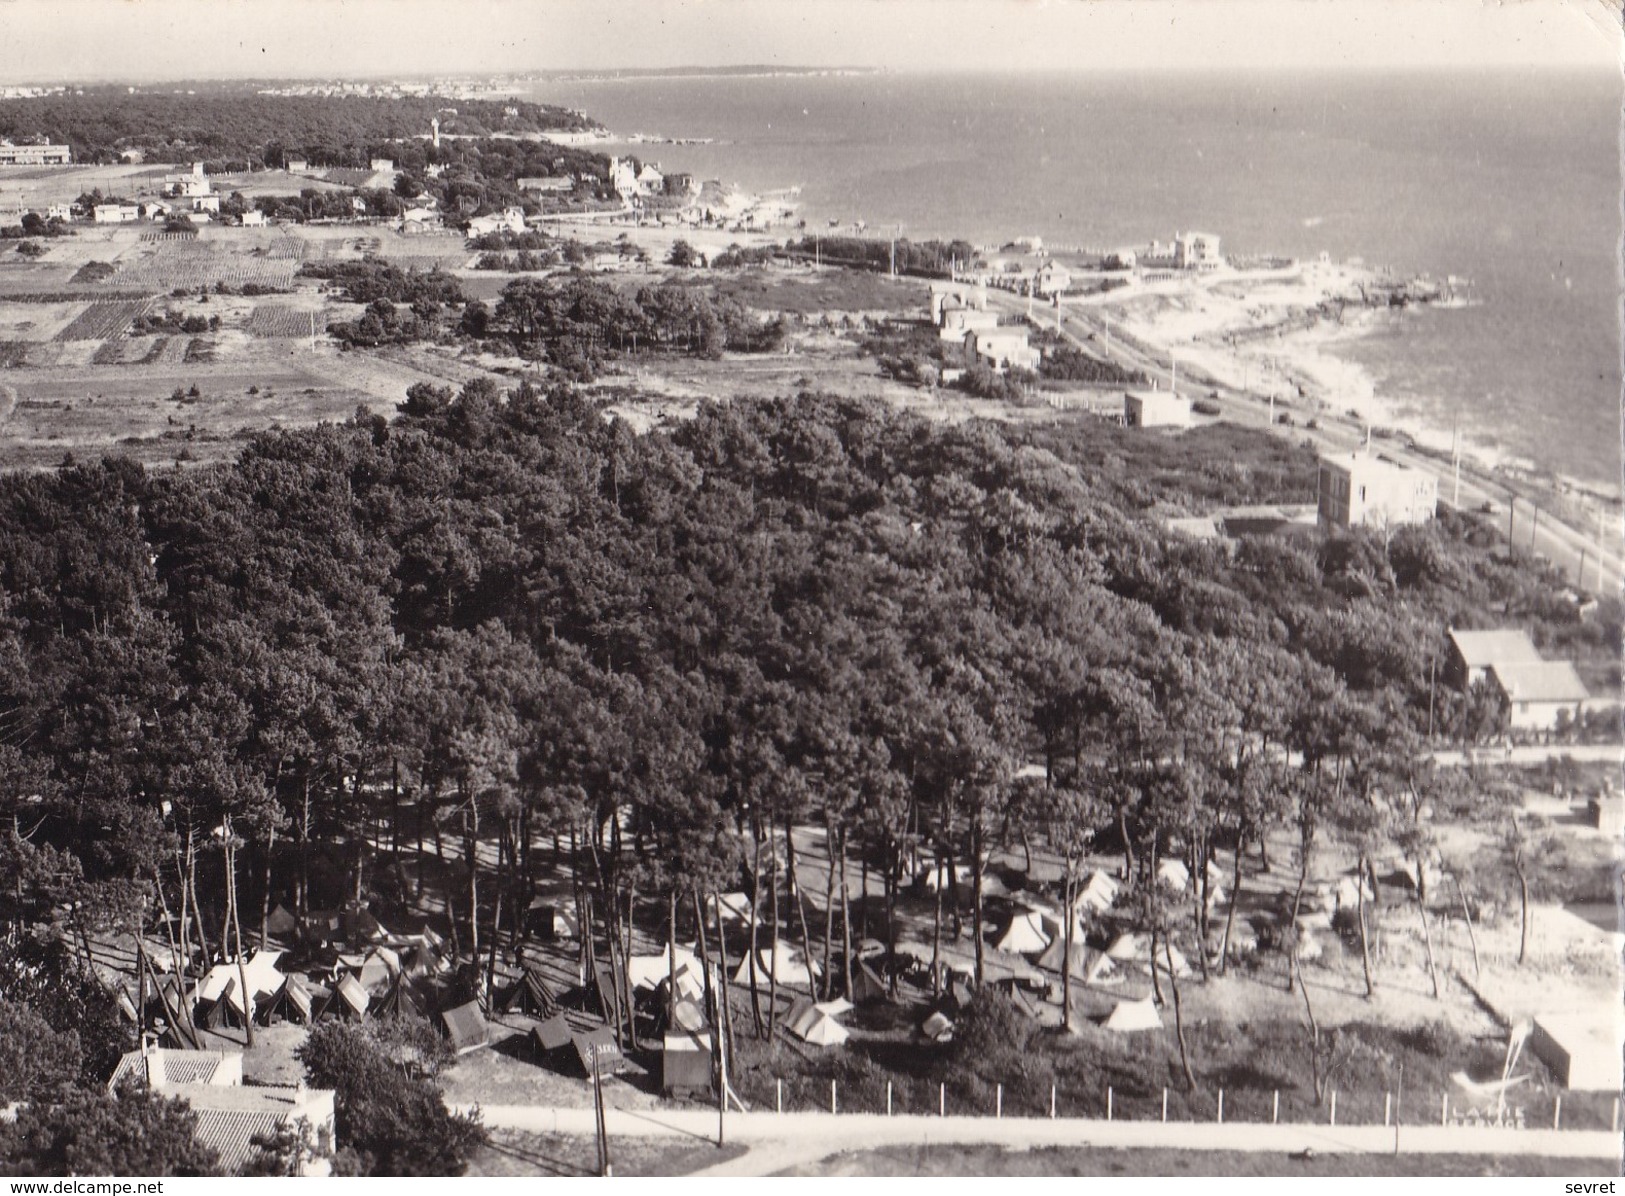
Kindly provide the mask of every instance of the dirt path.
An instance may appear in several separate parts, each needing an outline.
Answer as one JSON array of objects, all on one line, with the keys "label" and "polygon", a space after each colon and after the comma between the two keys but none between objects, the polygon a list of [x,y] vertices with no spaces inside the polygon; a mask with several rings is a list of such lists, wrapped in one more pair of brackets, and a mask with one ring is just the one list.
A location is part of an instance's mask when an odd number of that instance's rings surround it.
[{"label": "dirt path", "polygon": [[[1195,1123],[1076,1119],[943,1117],[730,1112],[724,1127],[725,1141],[748,1146],[747,1153],[696,1175],[765,1175],[847,1151],[897,1145],[989,1144],[1018,1149],[1058,1145],[1292,1153],[1306,1150],[1338,1154],[1443,1153],[1485,1155],[1533,1155],[1620,1161],[1620,1136],[1600,1131],[1511,1130],[1460,1126],[1342,1126],[1311,1124]],[[615,1137],[677,1136],[715,1142],[718,1119],[713,1111],[607,1109],[606,1123],[612,1144]],[[592,1109],[530,1106],[486,1106],[480,1111],[487,1125],[542,1133],[592,1135],[595,1131]]]}]

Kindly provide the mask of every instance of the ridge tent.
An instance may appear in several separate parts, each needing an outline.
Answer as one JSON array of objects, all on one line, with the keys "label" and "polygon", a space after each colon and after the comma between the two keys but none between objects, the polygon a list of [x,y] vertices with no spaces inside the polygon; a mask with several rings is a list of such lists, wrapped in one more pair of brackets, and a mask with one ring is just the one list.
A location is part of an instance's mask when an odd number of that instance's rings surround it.
[{"label": "ridge tent", "polygon": [[1190,882],[1189,870],[1179,860],[1165,859],[1158,864],[1156,877],[1157,881],[1180,893],[1185,892]]},{"label": "ridge tent", "polygon": [[594,1057],[598,1060],[600,1073],[606,1075],[617,1074],[624,1069],[626,1061],[611,1031],[606,1027],[599,1027],[572,1035],[572,1043],[586,1075],[592,1077]]},{"label": "ridge tent", "polygon": [[440,1013],[440,1022],[455,1051],[459,1056],[488,1046],[488,1027],[476,1000]]},{"label": "ridge tent", "polygon": [[887,1001],[890,997],[885,983],[877,972],[866,962],[859,962],[853,967],[851,999],[858,1004],[864,1004]]},{"label": "ridge tent", "polygon": [[314,1006],[314,997],[306,981],[298,975],[291,973],[285,976],[282,986],[264,1006],[260,1012],[263,1019],[269,1024],[279,1018],[292,1023],[307,1025],[311,1023]]},{"label": "ridge tent", "polygon": [[1119,882],[1114,878],[1099,870],[1092,872],[1081,887],[1074,903],[1074,912],[1081,915],[1089,912],[1102,913],[1109,909],[1114,903],[1120,890]]},{"label": "ridge tent", "polygon": [[[757,980],[759,985],[774,978],[780,986],[798,986],[810,989],[819,973],[817,962],[800,960],[798,952],[781,942],[776,954],[769,948],[759,948],[755,955]],[[733,976],[733,984],[748,985],[751,981],[751,957],[748,952]]]},{"label": "ridge tent", "polygon": [[1043,914],[1029,910],[1017,913],[1003,935],[995,945],[997,950],[1019,955],[1043,951],[1051,941],[1051,935],[1045,930]]},{"label": "ridge tent", "polygon": [[391,937],[389,933],[372,913],[364,908],[348,908],[340,911],[338,915],[339,929],[344,940],[352,945],[373,942]]},{"label": "ridge tent", "polygon": [[1104,1029],[1123,1033],[1162,1028],[1162,1024],[1151,997],[1142,1000],[1119,1002],[1103,1024]]},{"label": "ridge tent", "polygon": [[[1070,975],[1089,983],[1112,983],[1116,978],[1115,962],[1106,954],[1088,947],[1080,942],[1075,942],[1070,952],[1066,954]],[[1060,973],[1063,954],[1063,940],[1057,938],[1038,960],[1038,966]]]},{"label": "ridge tent", "polygon": [[524,967],[523,974],[499,997],[498,1008],[501,1013],[508,1014],[516,1010],[540,1018],[549,1018],[558,1012],[558,1003],[555,995],[537,967],[528,964]]},{"label": "ridge tent", "polygon": [[373,998],[371,1013],[375,1016],[397,1016],[409,1014],[421,1017],[424,1013],[425,1003],[415,984],[403,974],[399,974],[384,992]]},{"label": "ridge tent", "polygon": [[327,1000],[323,1005],[319,1017],[325,1017],[332,1014],[341,1018],[365,1019],[368,1015],[370,1003],[369,995],[352,974],[343,974],[336,982]]},{"label": "ridge tent", "polygon": [[[669,944],[656,955],[631,955],[627,961],[628,980],[633,989],[654,989],[669,977],[672,966],[672,954],[675,953],[675,966],[680,974],[687,967],[698,977],[702,976],[700,961],[691,948],[678,945],[674,947]],[[703,978],[700,985],[703,991]]]},{"label": "ridge tent", "polygon": [[298,923],[293,914],[282,904],[278,904],[274,910],[267,916],[266,927],[267,933],[280,937],[290,935],[297,929]]},{"label": "ridge tent", "polygon": [[1148,941],[1146,936],[1131,932],[1120,935],[1112,941],[1106,952],[1109,957],[1118,962],[1129,962],[1146,956],[1148,952]]},{"label": "ridge tent", "polygon": [[816,1003],[814,1007],[820,1012],[831,1017],[836,1017],[855,1008],[854,1004],[843,997],[837,997],[829,1001]]},{"label": "ridge tent", "polygon": [[224,1026],[242,1026],[245,1015],[236,980],[228,980],[213,1000],[199,1000],[194,1021],[204,1027],[216,1031]]},{"label": "ridge tent", "polygon": [[943,866],[934,864],[921,872],[916,881],[926,892],[934,893],[969,883],[972,878],[973,870],[969,864],[957,864],[950,870]]},{"label": "ridge tent", "polygon": [[[217,963],[199,982],[196,997],[205,1020],[212,1029],[223,1023],[238,1026],[250,1015],[253,1004],[252,995],[244,999],[237,963]],[[242,969],[246,974],[249,969],[246,962]]]},{"label": "ridge tent", "polygon": [[552,942],[556,940],[558,933],[557,905],[549,898],[538,896],[531,901],[527,911],[527,925],[529,932],[542,942]]},{"label": "ridge tent", "polygon": [[928,1039],[934,1042],[943,1043],[951,1041],[954,1028],[954,1024],[942,1011],[938,1010],[930,1014],[921,1025],[921,1032]]},{"label": "ridge tent", "polygon": [[533,1043],[538,1052],[545,1055],[562,1049],[571,1045],[572,1037],[568,1022],[561,1012],[538,1023],[532,1030]]},{"label": "ridge tent", "polygon": [[724,923],[733,924],[741,924],[747,922],[750,916],[751,904],[749,897],[744,892],[731,892],[714,895],[711,899],[708,910],[710,917],[715,920],[719,915]]},{"label": "ridge tent", "polygon": [[406,949],[401,958],[401,969],[403,974],[416,978],[431,976],[445,970],[448,966],[445,960],[436,947],[426,940]]},{"label": "ridge tent", "polygon": [[361,959],[359,965],[353,968],[356,980],[369,991],[377,991],[390,983],[402,972],[401,959],[397,952],[387,947],[372,947]]}]

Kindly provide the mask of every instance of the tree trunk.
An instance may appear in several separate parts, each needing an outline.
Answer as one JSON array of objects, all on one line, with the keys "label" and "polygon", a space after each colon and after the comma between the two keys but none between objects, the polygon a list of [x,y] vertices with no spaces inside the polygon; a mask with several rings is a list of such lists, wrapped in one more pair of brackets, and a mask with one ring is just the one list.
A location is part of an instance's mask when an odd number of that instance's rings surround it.
[{"label": "tree trunk", "polygon": [[1239,904],[1239,893],[1242,877],[1242,861],[1245,835],[1242,829],[1238,827],[1238,835],[1235,846],[1232,886],[1229,906],[1222,935],[1218,972],[1221,977],[1226,976],[1229,959],[1237,908]]},{"label": "tree trunk", "polygon": [[1437,999],[1441,996],[1438,972],[1436,966],[1424,896],[1419,888],[1417,894],[1417,907],[1422,926],[1427,964],[1434,998]]},{"label": "tree trunk", "polygon": [[726,1043],[726,1057],[731,1061],[734,1056],[734,1046],[735,1040],[731,1008],[729,964],[725,930],[719,893],[717,897],[717,936],[719,960],[718,974],[720,991],[717,1032]]},{"label": "tree trunk", "polygon": [[1301,932],[1299,925],[1302,895],[1306,886],[1310,865],[1309,845],[1307,838],[1301,843],[1300,854],[1300,867],[1291,910],[1291,921],[1288,929],[1294,943],[1293,954],[1289,955],[1288,964],[1287,990],[1290,995],[1293,988],[1295,974],[1293,960],[1295,956],[1297,939]]},{"label": "tree trunk", "polygon": [[256,1045],[253,1027],[254,1006],[253,993],[248,989],[236,893],[235,850],[232,837],[233,833],[229,817],[225,821],[224,837],[226,845],[225,861],[227,870],[226,893],[232,930],[236,946],[237,967],[244,1018],[246,1045],[251,1050]]},{"label": "tree trunk", "polygon": [[972,896],[972,918],[975,943],[975,972],[977,988],[981,989],[985,981],[985,947],[983,929],[983,843],[980,808],[975,808],[972,814],[971,840]]},{"label": "tree trunk", "polygon": [[1521,968],[1526,961],[1530,927],[1530,888],[1527,873],[1520,863],[1517,873],[1520,896],[1520,936],[1517,963]]},{"label": "tree trunk", "polygon": [[1064,1031],[1070,1032],[1072,1028],[1071,1012],[1072,974],[1071,966],[1074,940],[1074,925],[1076,920],[1075,905],[1077,897],[1077,882],[1075,874],[1075,861],[1069,853],[1065,863],[1064,900],[1062,912],[1064,946],[1061,977],[1062,993],[1062,1025]]},{"label": "tree trunk", "polygon": [[[1191,880],[1193,899],[1193,925],[1195,929],[1197,951],[1203,980],[1209,980],[1207,953],[1207,929],[1206,906],[1209,892],[1207,870],[1203,852],[1197,844],[1193,843],[1191,854],[1193,869]],[[1200,874],[1195,870],[1200,868]]]},{"label": "tree trunk", "polygon": [[1312,1086],[1317,1104],[1324,1100],[1326,1081],[1320,1070],[1320,1030],[1312,1009],[1307,984],[1302,975],[1301,961],[1295,946],[1288,958],[1289,970],[1297,972],[1297,984],[1302,994],[1311,1031],[1311,1072]]},{"label": "tree trunk", "polygon": [[1463,916],[1468,932],[1475,970],[1475,981],[1480,975],[1480,964],[1475,931],[1467,902],[1458,877],[1454,877]]},{"label": "tree trunk", "polygon": [[821,989],[823,1000],[831,999],[834,980],[833,942],[835,921],[835,894],[837,881],[835,860],[831,851],[835,836],[826,811],[825,821],[826,869],[826,900],[823,937],[823,971]]},{"label": "tree trunk", "polygon": [[1357,910],[1362,966],[1367,998],[1373,997],[1375,990],[1375,983],[1371,964],[1365,895],[1366,877],[1365,856],[1363,852],[1359,856],[1356,872],[1357,892]]},{"label": "tree trunk", "polygon": [[464,840],[467,874],[467,892],[469,907],[470,959],[477,960],[480,944],[478,929],[478,863],[477,854],[479,827],[477,807],[473,799],[465,794],[466,802],[463,813]]},{"label": "tree trunk", "polygon": [[1198,1086],[1190,1062],[1188,1045],[1182,1017],[1182,1009],[1180,989],[1171,951],[1171,936],[1165,929],[1163,933],[1163,945],[1169,973],[1170,987],[1172,994],[1176,1025],[1176,1036],[1179,1048],[1182,1071],[1187,1084],[1187,1091],[1195,1092]]},{"label": "tree trunk", "polygon": [[842,965],[845,997],[851,1001],[853,992],[852,953],[852,944],[845,826],[839,829],[838,839],[842,912],[841,920],[842,932]]},{"label": "tree trunk", "polygon": [[787,870],[790,880],[790,889],[802,938],[803,952],[806,963],[808,995],[810,1000],[817,1000],[814,977],[812,975],[811,966],[814,959],[801,887],[796,879],[795,857],[792,842],[792,826],[787,818],[785,829]]},{"label": "tree trunk", "polygon": [[939,996],[941,991],[940,978],[941,961],[940,956],[940,942],[942,930],[943,910],[944,863],[940,852],[937,858],[937,881],[934,905],[931,972],[933,997]]},{"label": "tree trunk", "polygon": [[759,1040],[765,1036],[764,1024],[760,1002],[757,967],[758,951],[758,913],[760,901],[761,854],[760,827],[753,821],[752,899],[748,932],[748,953],[747,962],[752,1009],[755,1031]]},{"label": "tree trunk", "polygon": [[777,1010],[776,1001],[778,985],[777,968],[780,956],[780,918],[778,898],[778,880],[777,855],[774,843],[773,827],[777,819],[770,819],[769,825],[770,869],[770,914],[772,921],[770,933],[771,963],[769,971],[768,1014],[767,1036],[769,1043],[773,1043],[777,1022]]}]

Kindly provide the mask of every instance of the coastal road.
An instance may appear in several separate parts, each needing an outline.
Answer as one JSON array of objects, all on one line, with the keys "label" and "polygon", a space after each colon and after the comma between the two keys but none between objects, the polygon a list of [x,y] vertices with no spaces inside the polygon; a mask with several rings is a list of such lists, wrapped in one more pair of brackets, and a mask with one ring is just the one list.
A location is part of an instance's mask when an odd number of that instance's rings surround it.
[{"label": "coastal road", "polygon": [[[880,1147],[943,1144],[988,1144],[1018,1149],[1053,1146],[1240,1151],[1288,1154],[1310,1149],[1320,1154],[1419,1154],[1526,1155],[1606,1161],[1617,1166],[1621,1156],[1620,1135],[1594,1131],[1512,1130],[1491,1127],[1411,1125],[1401,1127],[1301,1124],[1155,1122],[1069,1118],[1013,1118],[905,1115],[749,1112],[729,1112],[724,1122],[724,1140],[749,1147],[746,1154],[703,1174],[763,1175],[839,1153]],[[672,1136],[715,1142],[719,1124],[715,1109],[622,1110],[606,1108],[606,1128],[612,1144],[616,1137]],[[592,1108],[537,1106],[483,1106],[478,1110],[487,1126],[551,1134],[593,1136],[596,1131]],[[454,1112],[468,1112],[474,1107],[453,1105]]]},{"label": "coastal road", "polygon": [[[1438,480],[1440,500],[1470,511],[1492,503],[1496,513],[1483,516],[1496,531],[1519,551],[1532,552],[1550,562],[1572,583],[1594,593],[1618,593],[1622,578],[1621,530],[1617,520],[1581,527],[1539,507],[1510,483],[1463,469],[1458,488],[1451,464],[1393,439],[1383,439],[1377,446],[1386,457],[1433,475]],[[1226,406],[1225,420],[1261,427],[1298,442],[1309,440],[1319,452],[1347,452],[1365,443],[1365,429],[1347,418],[1330,413],[1318,414],[1316,430],[1297,425],[1270,424],[1269,397],[1221,384],[1203,375],[1200,389],[1215,391]],[[1123,340],[1099,304],[1061,306],[1061,333],[1086,352],[1159,378],[1170,369],[1167,353],[1154,356]],[[1026,298],[992,289],[989,301],[1006,316],[1027,316]],[[1032,320],[1036,327],[1054,329],[1056,309],[1037,302],[1032,307]],[[1194,374],[1186,391],[1196,390]]]}]

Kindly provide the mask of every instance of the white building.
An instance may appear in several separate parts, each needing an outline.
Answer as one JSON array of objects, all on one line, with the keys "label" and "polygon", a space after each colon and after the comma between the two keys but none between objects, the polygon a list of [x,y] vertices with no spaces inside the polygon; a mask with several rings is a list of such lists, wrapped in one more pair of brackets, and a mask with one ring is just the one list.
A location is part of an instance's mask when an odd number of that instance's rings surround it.
[{"label": "white building", "polygon": [[263,227],[267,225],[268,219],[265,213],[256,209],[251,209],[244,212],[241,219],[243,227]]},{"label": "white building", "polygon": [[1321,457],[1318,488],[1318,517],[1323,526],[1347,527],[1362,526],[1390,526],[1426,522],[1435,516],[1437,501],[1437,480],[1433,475],[1392,462],[1361,449],[1349,454]]},{"label": "white building", "polygon": [[1488,682],[1500,695],[1508,708],[1509,722],[1513,728],[1547,730],[1556,727],[1564,711],[1576,722],[1592,697],[1570,662],[1544,660],[1526,633],[1515,628],[1471,631],[1451,629],[1448,635],[1451,651],[1446,663],[1446,676],[1463,690],[1479,682]]},{"label": "white building", "polygon": [[1192,409],[1190,400],[1171,391],[1128,391],[1124,398],[1124,422],[1128,427],[1143,428],[1163,427],[1185,429],[1193,425]]},{"label": "white building", "polygon": [[141,209],[136,205],[127,205],[102,203],[96,206],[93,213],[93,222],[100,224],[113,224],[131,222],[140,219]]},{"label": "white building", "polygon": [[522,234],[525,230],[524,214],[522,209],[515,207],[508,207],[500,213],[477,217],[469,222],[469,236],[476,237],[504,231]]},{"label": "white building", "polygon": [[307,159],[303,157],[291,157],[286,160],[286,168],[289,173],[301,173],[309,170],[309,163]]},{"label": "white building", "polygon": [[1036,294],[1043,297],[1048,297],[1064,293],[1071,287],[1072,277],[1069,271],[1053,259],[1049,259],[1035,274],[1033,286]]},{"label": "white building", "polygon": [[1215,269],[1222,265],[1220,250],[1220,238],[1214,234],[1195,232],[1176,233],[1173,244],[1174,265],[1178,268],[1192,270],[1206,270]]},{"label": "white building", "polygon": [[220,207],[220,198],[216,193],[207,195],[199,195],[191,197],[191,209],[193,213],[200,213],[204,212],[218,214]]},{"label": "white building", "polygon": [[393,160],[386,158],[372,158],[370,161],[370,169],[374,172],[390,172],[394,171],[395,167]]},{"label": "white building", "polygon": [[965,335],[965,348],[971,357],[998,370],[1013,368],[1036,369],[1041,359],[1040,351],[1029,345],[1025,329],[974,329]]},{"label": "white building", "polygon": [[951,303],[942,311],[939,339],[946,341],[963,341],[966,333],[975,330],[991,330],[998,327],[998,313]]},{"label": "white building", "polygon": [[638,177],[632,160],[611,157],[610,161],[609,180],[612,187],[623,198],[630,197],[638,192]]},{"label": "white building", "polygon": [[71,149],[68,145],[40,144],[16,145],[8,141],[0,141],[0,166],[66,165],[72,162]]}]

